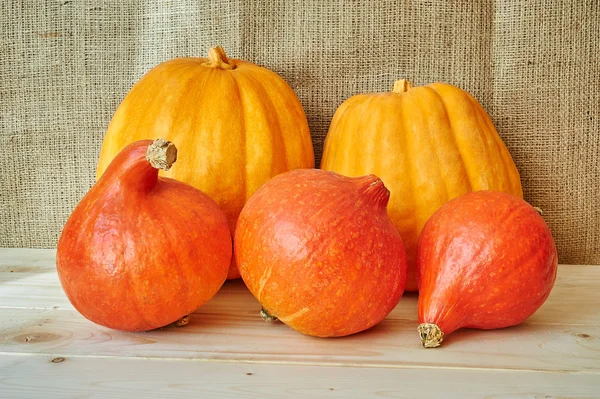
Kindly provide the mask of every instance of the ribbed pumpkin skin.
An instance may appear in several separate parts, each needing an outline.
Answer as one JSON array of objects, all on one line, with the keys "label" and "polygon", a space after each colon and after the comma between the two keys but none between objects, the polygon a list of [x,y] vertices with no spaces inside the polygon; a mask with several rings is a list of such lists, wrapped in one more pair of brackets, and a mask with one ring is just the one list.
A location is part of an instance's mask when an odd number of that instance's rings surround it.
[{"label": "ribbed pumpkin skin", "polygon": [[426,221],[438,208],[449,200],[467,192],[481,190],[502,191],[523,198],[519,174],[509,153],[484,109],[471,95],[456,87],[441,82],[422,87],[401,86],[398,81],[395,87],[396,92],[357,95],[344,102],[335,113],[324,146],[321,168],[349,176],[378,175],[391,192],[388,208],[389,216],[400,233],[406,248],[408,267],[407,291],[416,291],[416,254],[418,237]]},{"label": "ribbed pumpkin skin", "polygon": [[[204,58],[179,58],[161,64],[150,71],[135,85],[118,108],[110,124],[101,150],[97,172],[98,179],[116,154],[131,142],[142,139],[166,138],[181,149],[177,168],[160,174],[184,182],[202,190],[217,202],[227,217],[232,234],[240,211],[251,194],[273,176],[292,169],[314,167],[314,152],[305,114],[293,90],[276,74],[264,68],[239,60],[225,60],[235,66],[234,69],[223,69]],[[228,278],[239,278],[239,273],[233,259]]]}]

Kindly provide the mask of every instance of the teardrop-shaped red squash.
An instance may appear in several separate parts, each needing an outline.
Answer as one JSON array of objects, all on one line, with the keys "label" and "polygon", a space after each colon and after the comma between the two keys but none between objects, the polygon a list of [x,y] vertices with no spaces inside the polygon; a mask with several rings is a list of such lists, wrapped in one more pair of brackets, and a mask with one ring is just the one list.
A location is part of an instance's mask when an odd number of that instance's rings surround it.
[{"label": "teardrop-shaped red squash", "polygon": [[232,253],[231,237],[225,216],[213,200],[197,189],[175,180],[158,176],[158,169],[169,169],[176,158],[176,149],[172,143],[159,139],[154,142],[148,140],[138,141],[128,146],[116,156],[100,179],[83,198],[69,218],[59,239],[57,251],[57,270],[63,288],[74,307],[84,316],[94,322],[115,329],[130,331],[145,331],[165,326],[192,312],[215,294],[226,279]]},{"label": "teardrop-shaped red squash", "polygon": [[442,206],[427,222],[419,238],[417,272],[419,284],[418,314],[420,323],[419,330],[423,345],[428,348],[438,346],[444,337],[460,328],[497,329],[519,324],[533,314],[546,300],[553,286],[556,276],[558,259],[556,247],[550,230],[538,212],[522,199],[502,192],[480,191],[463,195]]}]

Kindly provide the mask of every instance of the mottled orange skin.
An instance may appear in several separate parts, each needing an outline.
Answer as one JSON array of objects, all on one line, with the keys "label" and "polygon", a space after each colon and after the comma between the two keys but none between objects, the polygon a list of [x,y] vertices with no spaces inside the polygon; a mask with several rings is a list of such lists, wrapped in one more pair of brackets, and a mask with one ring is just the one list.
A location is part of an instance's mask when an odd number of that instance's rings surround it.
[{"label": "mottled orange skin", "polygon": [[343,336],[359,332],[372,327],[386,317],[399,301],[406,283],[406,258],[401,238],[385,212],[390,193],[377,176],[347,178],[332,172],[306,169],[288,172],[274,178],[258,190],[243,209],[237,225],[235,239],[235,252],[241,275],[249,289],[267,311],[294,329],[305,334],[322,337]]},{"label": "mottled orange skin", "polygon": [[419,322],[435,323],[447,335],[460,328],[497,329],[519,324],[533,314],[547,299],[556,278],[558,258],[554,241],[547,225],[535,209],[521,199],[505,193],[489,191],[478,191],[461,196],[442,206],[429,220],[424,227],[419,240],[417,273],[419,284],[419,299],[418,306]]},{"label": "mottled orange skin", "polygon": [[232,253],[232,244],[226,218],[214,201],[197,189],[169,178],[158,178],[158,170],[153,168],[145,158],[146,149],[152,141],[137,141],[120,152],[100,179],[83,198],[67,221],[60,238],[57,250],[57,268],[61,284],[71,303],[83,316],[100,325],[126,331],[145,331],[165,326],[192,312],[214,295],[226,279]]}]

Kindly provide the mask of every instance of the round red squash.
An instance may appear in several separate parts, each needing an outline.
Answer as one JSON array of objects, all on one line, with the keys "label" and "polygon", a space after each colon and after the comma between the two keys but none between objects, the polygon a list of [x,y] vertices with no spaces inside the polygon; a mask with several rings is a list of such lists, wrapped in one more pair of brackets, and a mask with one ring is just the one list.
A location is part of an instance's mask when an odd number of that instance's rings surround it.
[{"label": "round red squash", "polygon": [[83,316],[100,325],[126,331],[145,331],[165,326],[189,314],[211,298],[225,282],[232,254],[232,242],[226,218],[216,203],[201,191],[183,183],[167,178],[158,177],[158,169],[168,170],[176,159],[176,148],[172,143],[159,139],[153,142],[148,140],[134,142],[118,154],[101,178],[81,200],[66,223],[58,243],[57,254],[57,268],[61,284],[71,303]]},{"label": "round red squash", "polygon": [[505,193],[490,191],[477,191],[459,197],[443,205],[425,224],[418,243],[417,274],[419,285],[418,315],[420,324],[419,331],[423,345],[427,347],[438,347],[445,336],[460,328],[497,329],[519,324],[533,314],[546,300],[553,286],[556,276],[558,259],[555,244],[550,230],[536,209],[521,199]]},{"label": "round red squash", "polygon": [[390,193],[377,176],[350,178],[322,170],[304,169],[284,173],[267,182],[252,196],[240,214],[235,235],[235,254],[241,275],[249,289],[268,312],[292,328],[305,334],[322,337],[343,336],[363,331],[380,322],[397,304],[404,290],[406,279],[406,258],[401,238],[385,211]]}]

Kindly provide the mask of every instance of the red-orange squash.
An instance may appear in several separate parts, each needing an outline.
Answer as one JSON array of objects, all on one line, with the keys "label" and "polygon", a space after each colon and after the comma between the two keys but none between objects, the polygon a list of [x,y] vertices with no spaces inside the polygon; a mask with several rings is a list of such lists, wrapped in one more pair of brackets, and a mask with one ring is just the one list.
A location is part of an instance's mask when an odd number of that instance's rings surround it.
[{"label": "red-orange squash", "polygon": [[[247,200],[258,188],[273,176],[292,169],[314,167],[314,154],[306,117],[302,107],[294,92],[280,76],[265,68],[237,59],[229,59],[220,46],[209,50],[209,58],[178,58],[162,63],[151,70],[137,82],[119,106],[110,123],[100,153],[97,171],[98,179],[112,160],[125,146],[136,140],[161,137],[173,142],[180,150],[181,154],[177,167],[169,171],[162,171],[161,175],[187,183],[203,191],[216,201],[226,215],[230,229],[233,233],[239,213]],[[231,263],[228,278],[240,278],[234,262]]]},{"label": "red-orange squash", "polygon": [[172,143],[160,139],[153,142],[149,140],[135,142],[119,153],[99,180],[84,197],[70,216],[59,239],[57,251],[57,269],[61,284],[71,303],[83,316],[100,325],[125,331],[145,331],[165,326],[189,314],[212,297],[219,289],[226,278],[232,254],[231,238],[226,219],[216,203],[202,192],[186,184],[167,178],[158,177],[158,169],[168,170],[177,157],[176,149]]},{"label": "red-orange squash", "polygon": [[374,174],[380,177],[391,192],[388,210],[391,219],[400,233],[407,251],[408,269],[407,291],[416,291],[416,257],[418,237],[426,221],[445,202],[467,192],[481,190],[503,191],[521,197],[522,192],[519,174],[511,157],[484,109],[470,94],[449,84],[437,83],[421,87],[414,87],[405,80],[398,80],[392,92],[356,95],[344,102],[335,113],[324,146],[321,168],[350,176]]},{"label": "red-orange squash", "polygon": [[365,330],[380,322],[397,304],[404,290],[406,275],[405,254],[401,238],[386,213],[389,192],[377,176],[349,178],[330,172],[304,169],[284,173],[270,180],[250,198],[239,217],[235,238],[235,252],[241,275],[249,289],[268,313],[294,329],[305,334],[322,337],[344,336]]},{"label": "red-orange squash", "polygon": [[418,269],[419,291],[418,312],[420,325],[419,331],[424,347],[434,347],[439,345],[444,337],[461,328],[494,329],[512,326],[520,323],[533,314],[546,300],[553,286],[557,271],[557,251],[549,228],[535,209],[521,199],[505,193],[489,191],[478,191],[461,196],[442,206],[427,222],[420,236],[418,247]]}]

